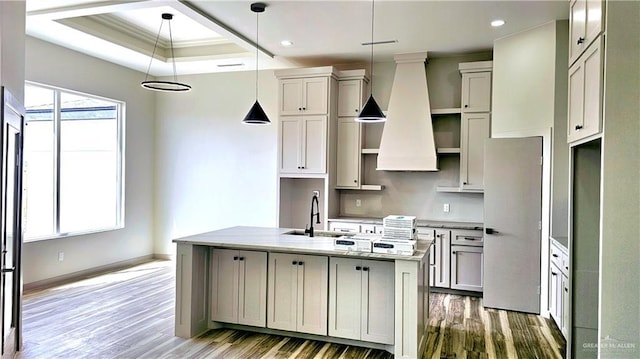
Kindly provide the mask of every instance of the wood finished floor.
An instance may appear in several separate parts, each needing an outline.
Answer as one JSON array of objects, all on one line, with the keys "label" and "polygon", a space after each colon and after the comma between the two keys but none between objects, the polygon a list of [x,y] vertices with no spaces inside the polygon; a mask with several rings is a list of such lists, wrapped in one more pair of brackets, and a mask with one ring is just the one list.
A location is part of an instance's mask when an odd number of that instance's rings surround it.
[{"label": "wood finished floor", "polygon": [[[24,347],[19,358],[269,358],[393,358],[391,354],[384,351],[308,340],[224,329],[211,330],[196,338],[187,340],[173,336],[174,318],[173,312],[175,280],[173,262],[156,261],[131,268],[53,288],[25,293],[23,301],[23,329]],[[432,293],[426,358],[560,358],[566,344],[554,324],[539,316],[482,308],[482,298]]]}]

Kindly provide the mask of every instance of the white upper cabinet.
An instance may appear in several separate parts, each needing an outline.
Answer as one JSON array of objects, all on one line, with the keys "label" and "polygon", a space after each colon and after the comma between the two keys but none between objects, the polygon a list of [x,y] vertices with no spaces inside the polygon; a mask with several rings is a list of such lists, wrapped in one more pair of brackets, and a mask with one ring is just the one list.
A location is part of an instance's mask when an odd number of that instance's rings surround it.
[{"label": "white upper cabinet", "polygon": [[462,72],[462,113],[477,112],[489,112],[491,108],[491,72]]},{"label": "white upper cabinet", "polygon": [[362,80],[339,80],[338,91],[339,95],[338,100],[338,117],[354,117],[358,116],[362,105]]},{"label": "white upper cabinet", "polygon": [[570,6],[570,36],[569,59],[569,64],[573,64],[579,57],[598,36],[602,32],[604,19],[604,8],[602,0],[572,0]]},{"label": "white upper cabinet", "polygon": [[291,115],[313,115],[328,114],[329,107],[328,104],[328,91],[329,77],[313,77],[311,78],[306,78],[284,79],[280,81],[280,106],[279,113],[284,116]]},{"label": "white upper cabinet", "polygon": [[484,140],[490,137],[490,117],[489,113],[463,113],[461,121],[461,150],[460,185],[463,190],[480,190],[484,189],[483,180],[484,152]]},{"label": "white upper cabinet", "polygon": [[361,156],[360,152],[361,148],[361,124],[355,121],[353,117],[339,117],[338,122],[337,144],[338,154],[337,152],[336,186],[343,188],[359,188],[360,184],[361,168],[360,164]]},{"label": "white upper cabinet", "polygon": [[280,172],[291,174],[326,174],[327,133],[327,116],[283,116],[280,120]]},{"label": "white upper cabinet", "polygon": [[604,71],[602,66],[603,62],[603,53],[604,39],[601,37],[598,41],[594,42],[584,53],[569,70],[569,76],[568,85],[569,89],[568,100],[568,142],[571,143],[599,133],[602,131],[602,92]]}]

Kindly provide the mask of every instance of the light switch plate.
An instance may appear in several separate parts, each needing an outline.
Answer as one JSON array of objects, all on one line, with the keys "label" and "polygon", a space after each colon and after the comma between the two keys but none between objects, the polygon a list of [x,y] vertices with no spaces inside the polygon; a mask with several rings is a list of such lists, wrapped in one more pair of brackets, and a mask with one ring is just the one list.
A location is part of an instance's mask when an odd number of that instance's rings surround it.
[{"label": "light switch plate", "polygon": [[447,203],[446,202],[443,206],[443,211],[446,213],[450,212],[450,205]]}]

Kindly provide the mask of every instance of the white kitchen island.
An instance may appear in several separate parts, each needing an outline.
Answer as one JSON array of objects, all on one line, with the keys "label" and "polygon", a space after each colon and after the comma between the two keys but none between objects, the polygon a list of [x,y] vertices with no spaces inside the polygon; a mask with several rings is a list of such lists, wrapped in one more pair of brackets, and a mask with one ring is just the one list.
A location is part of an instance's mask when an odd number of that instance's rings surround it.
[{"label": "white kitchen island", "polygon": [[[413,256],[406,256],[333,250],[333,238],[318,236],[311,238],[304,236],[287,234],[295,229],[252,227],[233,227],[177,239],[176,282],[175,336],[191,338],[209,329],[227,327],[385,349],[394,354],[396,358],[420,358],[424,350],[429,304],[429,241],[418,240],[418,248]],[[352,304],[348,301],[336,300],[335,267],[328,263],[350,261],[363,264],[356,267],[369,282],[361,288],[368,288],[374,284],[379,287],[377,277],[368,277],[379,263],[391,268],[390,303],[369,307],[366,299],[361,303],[370,312],[362,317],[367,327],[376,325],[390,331],[393,326],[391,340],[376,340],[377,336],[365,336],[364,330],[359,340],[344,338],[355,338],[348,335],[330,335],[344,332],[336,329],[336,306]],[[277,260],[282,264],[285,258],[290,268],[302,268],[303,263],[318,270],[309,286],[303,288],[314,291],[314,296],[308,296],[313,303],[313,314],[298,310],[299,316],[312,314],[317,318],[311,331],[305,328],[309,323],[298,323],[298,329],[282,326],[280,318],[274,318],[282,312],[274,314],[273,301],[296,302],[295,295],[291,298],[282,298],[283,277],[276,278]],[[217,293],[215,288],[221,288],[221,282],[238,275],[238,266],[227,275],[218,271],[225,257],[221,254],[231,254],[230,264],[242,262],[242,272],[247,276],[241,278],[239,286],[234,284],[233,290],[241,289],[241,295],[233,294],[234,305],[227,306],[234,311],[235,316],[221,313],[225,307],[219,298],[228,291]],[[240,310],[241,316],[237,316],[238,306],[235,301],[245,298],[245,290],[253,296],[262,293],[253,303],[258,303]],[[380,322],[378,315],[389,314],[390,323]],[[250,261],[261,265],[249,265]]]}]

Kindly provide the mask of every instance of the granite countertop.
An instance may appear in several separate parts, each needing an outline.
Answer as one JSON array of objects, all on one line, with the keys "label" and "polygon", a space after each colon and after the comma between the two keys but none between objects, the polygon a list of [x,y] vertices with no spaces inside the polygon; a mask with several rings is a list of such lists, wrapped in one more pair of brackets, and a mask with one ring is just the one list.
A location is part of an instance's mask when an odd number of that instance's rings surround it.
[{"label": "granite countertop", "polygon": [[333,249],[334,238],[317,236],[312,238],[300,235],[292,235],[287,233],[298,229],[287,228],[237,226],[200,234],[174,239],[172,242],[226,248],[273,251],[308,254],[336,255],[340,256],[374,258],[381,259],[421,261],[427,253],[432,241],[419,239],[416,243],[418,247],[413,256],[384,254],[378,253],[367,253]]},{"label": "granite countertop", "polygon": [[[475,230],[483,230],[483,223],[466,222],[444,221],[435,221],[431,220],[417,219],[417,226],[422,227],[454,229]],[[354,222],[361,223],[381,225],[383,224],[383,218],[361,217],[339,217],[329,219],[329,221]]]}]

